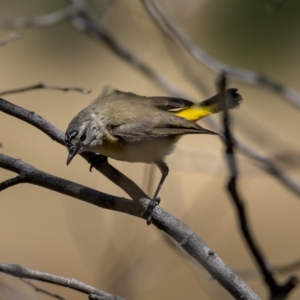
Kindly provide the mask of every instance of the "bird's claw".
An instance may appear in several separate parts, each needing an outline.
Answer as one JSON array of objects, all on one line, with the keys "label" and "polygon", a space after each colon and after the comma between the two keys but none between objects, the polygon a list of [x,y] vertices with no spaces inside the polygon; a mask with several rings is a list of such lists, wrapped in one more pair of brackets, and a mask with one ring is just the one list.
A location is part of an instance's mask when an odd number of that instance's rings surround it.
[{"label": "bird's claw", "polygon": [[141,215],[143,216],[144,215],[147,213],[148,215],[146,222],[148,226],[149,225],[152,223],[153,210],[154,212],[155,207],[159,205],[161,200],[160,197],[155,197],[157,198],[152,199],[149,203],[145,210],[143,211]]},{"label": "bird's claw", "polygon": [[96,154],[94,156],[90,158],[88,162],[90,163],[90,172],[92,172],[92,169],[95,168],[96,168],[102,163],[106,160],[107,160],[107,157],[102,155]]}]

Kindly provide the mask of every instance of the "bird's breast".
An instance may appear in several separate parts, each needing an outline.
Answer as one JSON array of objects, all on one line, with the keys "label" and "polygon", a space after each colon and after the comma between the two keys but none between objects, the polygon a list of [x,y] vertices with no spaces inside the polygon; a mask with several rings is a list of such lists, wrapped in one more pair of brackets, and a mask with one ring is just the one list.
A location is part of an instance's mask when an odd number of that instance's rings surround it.
[{"label": "bird's breast", "polygon": [[174,146],[180,137],[181,136],[173,136],[171,137],[167,137],[152,139],[141,141],[135,141],[129,142],[120,140],[113,142],[106,140],[105,139],[101,145],[96,146],[90,150],[111,158],[122,161],[135,162],[152,163],[164,159],[168,155],[174,150]]}]

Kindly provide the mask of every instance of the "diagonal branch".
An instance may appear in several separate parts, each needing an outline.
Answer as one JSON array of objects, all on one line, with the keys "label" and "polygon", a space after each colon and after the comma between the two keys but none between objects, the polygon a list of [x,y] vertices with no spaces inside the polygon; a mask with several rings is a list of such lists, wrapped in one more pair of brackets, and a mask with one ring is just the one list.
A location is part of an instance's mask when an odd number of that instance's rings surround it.
[{"label": "diagonal branch", "polygon": [[255,240],[250,228],[247,212],[245,207],[245,203],[241,197],[237,189],[238,171],[235,157],[234,144],[230,128],[230,119],[228,110],[226,106],[225,96],[226,86],[226,76],[224,72],[220,78],[218,90],[220,93],[220,99],[224,108],[223,119],[224,133],[226,150],[225,152],[230,176],[227,187],[237,211],[238,216],[242,233],[258,265],[270,292],[270,299],[285,299],[298,283],[298,279],[293,276],[289,278],[287,282],[282,285],[278,285],[270,270],[267,261],[259,248],[258,244]]},{"label": "diagonal branch", "polygon": [[10,89],[6,90],[0,91],[0,96],[17,93],[20,93],[33,90],[42,89],[48,89],[64,91],[64,92],[73,91],[79,92],[84,94],[88,94],[92,91],[91,90],[87,90],[83,88],[73,86],[53,85],[48,84],[41,82],[39,83],[23,87]]},{"label": "diagonal branch", "polygon": [[165,35],[173,40],[189,53],[195,60],[203,65],[213,72],[217,74],[224,70],[229,77],[233,80],[247,84],[259,86],[269,90],[279,95],[283,98],[287,100],[288,103],[297,108],[300,109],[300,94],[293,89],[285,86],[279,82],[271,78],[255,72],[241,69],[233,68],[217,60],[203,51],[200,47],[195,45],[184,31],[168,16],[159,3],[155,0],[141,0],[148,13],[154,22]]},{"label": "diagonal branch", "polygon": [[157,72],[145,63],[144,63],[142,59],[135,54],[130,51],[126,46],[119,41],[114,38],[109,31],[101,21],[99,17],[94,14],[91,9],[90,9],[85,5],[85,1],[79,0],[71,0],[74,6],[78,6],[82,9],[75,19],[74,17],[72,24],[75,28],[80,31],[89,35],[98,41],[104,42],[113,52],[118,54],[118,56],[128,62],[144,75],[149,78],[162,88],[170,92],[174,96],[180,97],[182,95],[174,84],[169,81],[166,77]]},{"label": "diagonal branch", "polygon": [[67,21],[71,18],[76,16],[78,13],[79,6],[70,5],[64,8],[48,14],[42,16],[22,17],[12,17],[8,18],[0,17],[0,27],[3,29],[14,29],[37,28],[47,28],[55,26]]},{"label": "diagonal branch", "polygon": [[14,32],[10,34],[6,37],[0,40],[0,47],[3,46],[4,46],[9,43],[19,39],[22,38],[23,35],[22,34],[17,32]]},{"label": "diagonal branch", "polygon": [[105,300],[124,300],[124,298],[114,295],[108,293],[97,289],[84,283],[72,278],[67,278],[38,271],[34,270],[28,269],[20,265],[0,263],[0,272],[8,274],[15,277],[36,280],[49,283],[56,285],[67,287],[71,289],[75,290],[88,295],[95,295],[99,297],[98,299]]}]

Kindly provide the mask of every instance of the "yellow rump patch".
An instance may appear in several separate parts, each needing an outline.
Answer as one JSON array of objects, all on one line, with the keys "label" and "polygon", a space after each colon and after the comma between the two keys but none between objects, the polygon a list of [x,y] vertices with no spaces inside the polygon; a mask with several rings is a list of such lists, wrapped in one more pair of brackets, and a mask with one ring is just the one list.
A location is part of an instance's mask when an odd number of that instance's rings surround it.
[{"label": "yellow rump patch", "polygon": [[204,106],[200,107],[196,105],[192,105],[192,106],[182,110],[178,112],[174,112],[174,114],[178,116],[186,119],[190,121],[196,121],[200,119],[210,115],[214,113],[215,109],[214,110],[214,105],[208,106]]}]

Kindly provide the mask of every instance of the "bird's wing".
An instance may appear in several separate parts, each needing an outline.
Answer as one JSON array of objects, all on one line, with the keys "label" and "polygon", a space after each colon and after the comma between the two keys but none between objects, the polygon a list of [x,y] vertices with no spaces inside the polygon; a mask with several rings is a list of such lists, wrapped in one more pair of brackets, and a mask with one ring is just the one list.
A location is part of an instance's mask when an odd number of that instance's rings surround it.
[{"label": "bird's wing", "polygon": [[200,126],[196,123],[192,122],[167,112],[159,112],[159,110],[157,114],[151,113],[149,115],[139,116],[128,120],[124,123],[111,129],[111,134],[114,136],[122,139],[129,142],[136,141],[147,140],[155,138],[178,135],[189,134],[217,134]]},{"label": "bird's wing", "polygon": [[181,110],[183,109],[191,106],[194,105],[194,102],[182,98],[170,97],[164,96],[160,96],[158,97],[147,97],[147,99],[149,99],[151,101],[152,105],[161,110],[166,111],[174,111]]},{"label": "bird's wing", "polygon": [[170,110],[179,109],[179,110],[192,105],[195,104],[191,101],[179,98],[167,97],[147,97],[141,96],[131,93],[122,92],[117,90],[112,90],[104,97],[110,102],[115,101],[115,106],[111,106],[109,115],[109,125],[107,129],[112,136],[128,141],[136,141],[147,140],[161,137],[191,133],[203,133],[214,134],[214,133],[201,127],[196,123],[174,115]]}]

